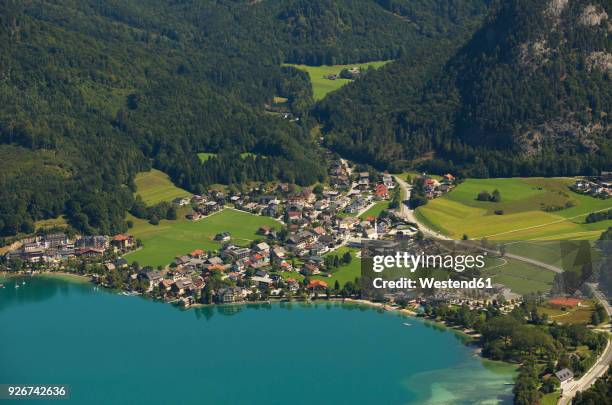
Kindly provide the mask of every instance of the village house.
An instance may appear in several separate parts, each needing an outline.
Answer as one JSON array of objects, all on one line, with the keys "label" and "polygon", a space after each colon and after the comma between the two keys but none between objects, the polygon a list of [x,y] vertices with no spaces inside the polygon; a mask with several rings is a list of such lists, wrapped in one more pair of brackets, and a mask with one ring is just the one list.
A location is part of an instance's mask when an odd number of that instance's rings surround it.
[{"label": "village house", "polygon": [[217,297],[217,302],[222,303],[231,303],[243,300],[243,289],[236,287],[227,287],[225,288],[220,288],[217,292],[216,299]]},{"label": "village house", "polygon": [[382,178],[383,184],[388,188],[386,189],[390,190],[395,188],[395,183],[392,176],[386,173],[385,173]]},{"label": "village house", "polygon": [[250,249],[246,248],[242,248],[236,247],[235,246],[231,249],[226,249],[223,253],[225,256],[231,258],[231,260],[236,261],[240,261],[244,259],[248,258],[251,252]]},{"label": "village house", "polygon": [[187,220],[196,221],[200,220],[203,216],[199,212],[195,211],[192,212],[186,215]]},{"label": "village house", "polygon": [[111,245],[120,250],[125,251],[133,247],[134,243],[134,239],[131,235],[123,234],[119,234],[117,235],[116,235],[112,238]]},{"label": "village house", "polygon": [[281,246],[274,246],[270,251],[272,259],[276,261],[283,260],[284,260],[286,256],[286,252],[284,248]]},{"label": "village house", "polygon": [[358,174],[360,175],[359,176],[357,188],[362,191],[368,190],[370,185],[369,177],[369,173],[367,172],[362,172]]},{"label": "village house", "polygon": [[275,218],[279,217],[281,212],[279,204],[274,203],[270,203],[268,206],[264,207],[261,211],[261,215]]},{"label": "village house", "polygon": [[318,292],[323,292],[327,290],[328,286],[328,285],[325,281],[319,280],[313,280],[308,284],[307,288],[313,292],[317,291]]},{"label": "village house", "polygon": [[375,195],[377,199],[384,199],[388,198],[388,187],[383,184],[377,184],[375,192]]},{"label": "village house", "polygon": [[147,291],[151,291],[155,285],[157,285],[163,280],[163,276],[159,271],[155,270],[147,270],[149,271],[142,270],[137,276],[138,279],[147,282],[149,286]]},{"label": "village house", "polygon": [[75,255],[84,258],[94,258],[102,256],[104,253],[104,249],[88,248],[80,248],[75,250]]},{"label": "village house", "polygon": [[267,273],[263,276],[255,276],[251,277],[251,281],[255,283],[255,284],[258,288],[267,289],[271,287],[274,281]]},{"label": "village house", "polygon": [[556,372],[555,371],[555,375],[559,380],[562,386],[563,385],[574,380],[574,375],[572,371],[567,368],[565,368]]},{"label": "village house", "polygon": [[201,249],[197,249],[191,252],[190,252],[189,256],[191,256],[191,258],[200,259],[206,259],[207,257],[207,255],[205,251]]},{"label": "village house", "polygon": [[178,197],[172,200],[172,204],[176,205],[180,207],[184,206],[189,205],[191,200],[190,199],[189,197]]},{"label": "village house", "polygon": [[64,246],[64,247],[69,245],[74,246],[69,239],[64,233],[55,233],[51,234],[43,236],[43,242],[46,248],[56,248]]},{"label": "village house", "polygon": [[93,235],[91,236],[83,236],[77,239],[75,243],[75,248],[86,248],[107,249],[109,246],[109,241],[107,237],[102,235]]},{"label": "village house", "polygon": [[222,241],[220,242],[229,241],[231,238],[231,234],[228,232],[223,232],[216,234],[214,238],[215,241]]},{"label": "village house", "polygon": [[174,284],[174,280],[170,279],[162,279],[158,285],[160,290],[165,291],[171,291],[172,287]]},{"label": "village house", "polygon": [[171,288],[171,291],[178,295],[182,295],[185,294],[191,290],[193,286],[193,281],[189,278],[182,278],[175,281]]}]

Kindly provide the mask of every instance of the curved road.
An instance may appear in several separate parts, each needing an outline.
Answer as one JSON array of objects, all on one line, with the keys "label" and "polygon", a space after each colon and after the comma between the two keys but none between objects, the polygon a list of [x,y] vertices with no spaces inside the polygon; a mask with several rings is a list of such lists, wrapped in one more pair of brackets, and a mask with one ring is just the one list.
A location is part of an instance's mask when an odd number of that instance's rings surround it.
[{"label": "curved road", "polygon": [[[605,373],[612,362],[612,344],[609,338],[605,349],[596,362],[580,379],[569,382],[563,387],[563,394],[558,403],[558,405],[568,405],[577,392],[586,390],[595,383],[595,381]],[[588,283],[587,284],[591,289],[595,298],[597,298],[604,307],[609,317],[612,317],[612,308],[605,296],[605,295],[598,290],[596,285]]]},{"label": "curved road", "polygon": [[[609,338],[606,347],[594,365],[579,379],[566,383],[563,389],[563,394],[557,405],[569,405],[577,392],[586,390],[601,376],[604,374],[612,362],[612,344]],[[445,240],[452,240],[452,239],[429,228],[419,221],[404,200],[400,206],[399,214],[407,220],[418,225],[419,228],[424,235],[435,238]],[[549,264],[526,257],[513,254],[506,253],[505,257],[532,264],[539,267],[558,273],[562,273],[563,269]],[[591,284],[587,284],[593,292],[593,296],[604,306],[609,317],[612,319],[612,307],[605,295],[598,290],[596,285]],[[407,201],[410,197],[411,188],[406,181],[402,180],[397,176],[393,176],[402,189]],[[499,253],[491,249],[487,249],[480,246],[473,246],[491,253]]]}]

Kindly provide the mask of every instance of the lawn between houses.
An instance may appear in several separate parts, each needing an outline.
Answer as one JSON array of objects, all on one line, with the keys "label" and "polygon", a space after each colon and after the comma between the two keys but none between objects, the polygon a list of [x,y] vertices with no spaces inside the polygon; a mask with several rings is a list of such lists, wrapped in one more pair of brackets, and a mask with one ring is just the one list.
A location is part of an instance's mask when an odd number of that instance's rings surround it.
[{"label": "lawn between houses", "polygon": [[[348,282],[354,282],[356,278],[359,278],[361,274],[361,259],[355,256],[359,249],[351,248],[343,246],[323,256],[337,256],[341,259],[345,252],[350,252],[353,260],[347,265],[341,265],[331,273],[329,277],[322,275],[311,276],[310,280],[321,280],[327,283],[327,284],[330,289],[334,287],[335,281],[338,281],[341,288]],[[298,281],[302,281],[305,277],[296,271],[292,271],[290,272],[284,272],[279,274],[285,279],[293,278]],[[295,260],[297,266],[302,261]]]},{"label": "lawn between houses", "polygon": [[376,62],[361,63],[342,65],[333,65],[313,66],[289,64],[285,64],[284,66],[290,66],[308,72],[313,90],[313,94],[315,101],[321,100],[329,93],[338,89],[351,82],[353,80],[339,78],[332,80],[326,78],[326,76],[333,75],[338,75],[344,68],[349,69],[355,67],[360,67],[365,70],[369,67],[378,68],[390,62],[391,61],[374,61]]},{"label": "lawn between houses", "polygon": [[[612,220],[603,221],[590,224],[584,223],[586,215],[591,212],[612,207],[612,199],[604,200],[578,194],[570,191],[567,187],[575,181],[571,178],[511,178],[507,179],[469,179],[459,185],[451,192],[417,209],[417,217],[430,227],[459,240],[465,233],[472,239],[486,238],[500,240],[522,240],[595,239],[612,224]],[[496,189],[501,192],[501,202],[476,201],[476,196],[482,191],[491,192]],[[544,211],[542,207],[549,206],[563,207],[569,202],[574,206],[551,212]],[[494,211],[503,211],[503,215],[497,215]]]},{"label": "lawn between houses", "polygon": [[266,225],[272,228],[280,229],[282,224],[270,218],[227,208],[198,221],[190,221],[183,218],[174,221],[162,220],[157,226],[149,224],[146,220],[142,220],[129,215],[128,218],[134,222],[134,227],[128,231],[136,238],[142,241],[143,247],[124,256],[130,263],[136,261],[142,266],[164,266],[170,264],[176,256],[187,254],[196,249],[215,250],[221,247],[221,243],[212,240],[216,234],[222,232],[228,232],[232,235],[231,243],[244,246],[257,239],[263,238],[255,233],[259,227]]},{"label": "lawn between houses", "polygon": [[375,203],[375,204],[361,215],[358,217],[361,219],[365,219],[369,217],[375,217],[377,218],[379,216],[381,212],[389,208],[390,201],[386,200],[381,201]]}]

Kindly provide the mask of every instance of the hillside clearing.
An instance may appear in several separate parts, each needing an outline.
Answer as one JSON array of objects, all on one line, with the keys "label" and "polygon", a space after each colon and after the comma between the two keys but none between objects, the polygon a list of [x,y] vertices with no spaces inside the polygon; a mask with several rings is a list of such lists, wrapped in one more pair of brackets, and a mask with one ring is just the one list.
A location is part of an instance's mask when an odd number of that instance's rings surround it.
[{"label": "hillside clearing", "polygon": [[351,82],[353,80],[339,78],[332,80],[325,78],[328,76],[333,75],[337,75],[344,69],[350,69],[356,67],[364,69],[371,67],[376,69],[392,61],[377,61],[375,62],[361,63],[342,65],[333,65],[313,66],[303,65],[287,64],[284,66],[291,66],[301,70],[305,71],[309,74],[313,90],[313,94],[315,101],[321,100],[329,93],[338,89]]},{"label": "hillside clearing", "polygon": [[141,196],[144,202],[148,205],[153,205],[163,201],[171,201],[175,198],[189,196],[189,192],[175,186],[166,174],[153,168],[151,171],[138,173],[135,178],[135,182],[137,189],[136,194]]}]

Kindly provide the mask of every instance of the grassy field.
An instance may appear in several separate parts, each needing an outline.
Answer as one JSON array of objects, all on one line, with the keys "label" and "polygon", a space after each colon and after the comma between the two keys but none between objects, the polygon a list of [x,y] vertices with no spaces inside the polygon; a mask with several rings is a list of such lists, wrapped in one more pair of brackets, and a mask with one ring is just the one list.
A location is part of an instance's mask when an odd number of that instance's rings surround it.
[{"label": "grassy field", "polygon": [[[217,155],[216,153],[205,152],[201,152],[197,154],[199,158],[202,163]],[[250,152],[245,152],[240,154],[240,157],[243,159],[250,156],[253,157],[259,156],[258,154]]]},{"label": "grassy field", "polygon": [[554,276],[553,272],[527,263],[505,258],[487,259],[487,266],[483,269],[482,273],[484,277],[491,277],[493,283],[497,283],[505,285],[514,292],[522,295],[530,293],[543,292],[547,292],[551,289]]},{"label": "grassy field", "polygon": [[309,75],[312,83],[314,99],[318,101],[322,99],[330,92],[334,91],[351,82],[351,80],[343,79],[330,80],[325,78],[326,76],[339,74],[345,68],[349,69],[358,66],[364,69],[368,67],[378,68],[390,62],[391,61],[376,61],[378,62],[361,63],[345,65],[336,65],[330,66],[326,65],[322,66],[318,66],[296,65],[288,64],[285,66],[291,66],[306,71]]},{"label": "grassy field", "polygon": [[549,307],[545,305],[538,307],[538,312],[548,315],[550,320],[565,324],[589,324],[595,305],[593,301],[584,301],[580,307],[572,308],[565,310]]},{"label": "grassy field", "polygon": [[140,195],[146,204],[151,205],[164,201],[170,201],[175,198],[180,197],[189,196],[190,193],[182,189],[175,186],[166,174],[153,168],[151,171],[138,173],[135,179],[137,190],[136,194]]},{"label": "grassy field", "polygon": [[559,267],[566,271],[571,271],[580,272],[584,264],[597,262],[600,258],[600,254],[598,250],[594,248],[593,243],[585,240],[569,240],[551,241],[547,240],[545,241],[529,241],[507,242],[505,244],[506,252],[524,256],[549,264]]},{"label": "grassy field", "polygon": [[[525,240],[594,239],[612,224],[612,220],[588,224],[583,223],[587,214],[594,211],[612,208],[612,200],[602,200],[570,192],[568,187],[575,180],[568,178],[513,178],[509,179],[468,179],[454,190],[442,197],[431,201],[426,205],[417,209],[418,218],[435,229],[454,238],[461,238],[464,233],[473,239],[485,238],[501,240]],[[476,197],[481,190],[491,192],[495,189],[500,190],[502,202],[477,201]],[[564,207],[569,203],[571,207],[552,212],[547,212],[542,209],[549,205]],[[504,215],[495,215],[496,210],[502,210]]]},{"label": "grassy field", "polygon": [[[323,256],[337,255],[341,258],[346,252],[350,252],[352,256],[351,264],[339,266],[337,270],[332,273],[331,277],[319,275],[310,277],[313,280],[321,280],[327,283],[329,288],[333,288],[336,280],[338,281],[341,288],[349,281],[354,282],[356,277],[360,277],[361,271],[361,260],[355,256],[358,249],[354,249],[344,246]],[[301,282],[304,278],[304,276],[296,271],[286,272],[280,273],[281,277],[284,279],[292,278]],[[296,267],[299,267],[299,261],[296,261]]]},{"label": "grassy field", "polygon": [[559,391],[554,391],[556,392],[549,393],[542,396],[540,404],[543,405],[556,405],[561,395]]},{"label": "grassy field", "polygon": [[380,201],[375,203],[372,207],[359,216],[359,218],[364,219],[370,216],[378,217],[378,216],[383,210],[388,209],[389,205],[389,201]]},{"label": "grassy field", "polygon": [[258,216],[231,209],[226,209],[196,222],[183,219],[173,221],[163,220],[156,226],[150,224],[145,220],[141,220],[131,216],[128,217],[134,222],[134,227],[128,232],[142,241],[144,247],[125,256],[130,263],[136,261],[143,266],[148,265],[152,266],[167,265],[177,256],[185,254],[196,249],[213,250],[219,248],[221,244],[213,240],[216,234],[225,231],[229,232],[232,236],[232,242],[238,245],[247,245],[253,240],[262,238],[256,234],[257,229],[264,225],[280,229],[281,225],[276,221],[268,217]]},{"label": "grassy field", "polygon": [[216,153],[202,152],[197,154],[201,162],[204,162],[211,158],[216,156]]},{"label": "grassy field", "polygon": [[341,288],[349,281],[354,282],[356,277],[360,277],[361,271],[361,260],[355,256],[357,249],[353,249],[343,246],[336,250],[325,255],[326,256],[338,255],[341,259],[345,252],[350,252],[352,256],[351,264],[339,266],[337,270],[333,272],[331,277],[315,276],[311,279],[319,279],[325,281],[331,289],[333,288],[336,280],[338,281]]},{"label": "grassy field", "polygon": [[58,216],[60,217],[36,221],[35,224],[35,228],[36,230],[41,229],[45,229],[57,227],[66,227],[68,224],[64,216]]}]

